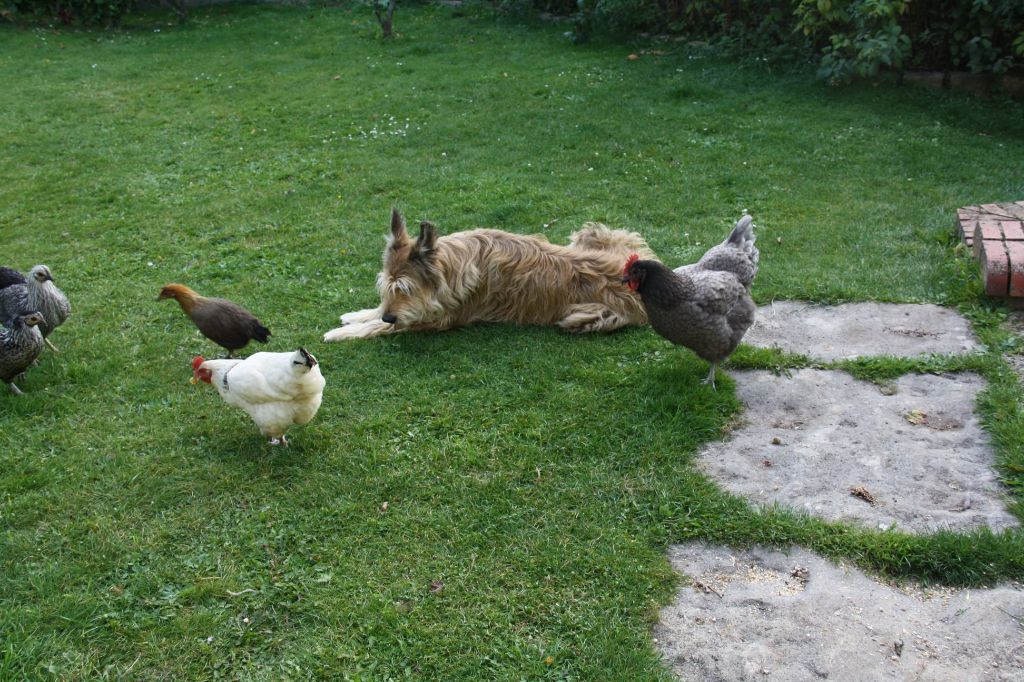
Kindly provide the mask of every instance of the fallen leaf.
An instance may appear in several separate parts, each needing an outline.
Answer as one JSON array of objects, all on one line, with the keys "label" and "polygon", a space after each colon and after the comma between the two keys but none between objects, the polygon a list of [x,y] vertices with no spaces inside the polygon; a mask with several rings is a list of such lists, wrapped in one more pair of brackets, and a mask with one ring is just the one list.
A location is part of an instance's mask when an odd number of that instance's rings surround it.
[{"label": "fallen leaf", "polygon": [[850,494],[867,502],[873,506],[877,505],[877,500],[867,489],[861,486],[855,486],[850,488]]},{"label": "fallen leaf", "polygon": [[443,581],[439,580],[433,580],[430,584],[430,591],[433,593],[438,593],[442,591],[444,587]]},{"label": "fallen leaf", "polygon": [[634,61],[639,60],[639,55],[635,53],[632,53],[627,56],[627,60]]},{"label": "fallen leaf", "polygon": [[554,657],[550,655],[543,659],[544,664],[547,665],[552,665],[554,662]]},{"label": "fallen leaf", "polygon": [[336,81],[341,79],[341,75],[340,74],[334,76],[333,79],[334,80]]},{"label": "fallen leaf", "polygon": [[381,512],[385,512],[388,510],[389,504],[386,500],[380,505],[379,510]]},{"label": "fallen leaf", "polygon": [[911,424],[915,425],[919,425],[927,423],[927,415],[923,412],[919,410],[913,410],[904,415],[905,420]]},{"label": "fallen leaf", "polygon": [[713,587],[713,586],[699,580],[694,580],[693,584],[695,588],[705,593],[712,593],[719,597],[719,598],[723,598],[723,594],[718,590]]}]

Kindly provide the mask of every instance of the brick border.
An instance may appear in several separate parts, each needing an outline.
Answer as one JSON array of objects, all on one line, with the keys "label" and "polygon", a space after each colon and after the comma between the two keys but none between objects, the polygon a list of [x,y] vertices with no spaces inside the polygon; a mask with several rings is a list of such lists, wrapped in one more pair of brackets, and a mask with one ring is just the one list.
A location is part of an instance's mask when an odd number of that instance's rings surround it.
[{"label": "brick border", "polygon": [[1024,298],[1024,201],[997,204],[985,204],[960,208],[957,212],[957,226],[960,238],[968,246],[979,261],[987,295],[1016,298]]}]

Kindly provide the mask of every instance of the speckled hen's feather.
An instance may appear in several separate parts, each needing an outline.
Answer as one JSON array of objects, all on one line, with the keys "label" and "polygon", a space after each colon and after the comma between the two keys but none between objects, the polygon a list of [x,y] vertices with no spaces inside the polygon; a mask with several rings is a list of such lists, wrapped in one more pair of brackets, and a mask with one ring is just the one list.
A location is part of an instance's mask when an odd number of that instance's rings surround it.
[{"label": "speckled hen's feather", "polygon": [[6,267],[0,267],[0,289],[3,289],[14,284],[26,284],[26,279],[22,273],[14,269]]},{"label": "speckled hen's feather", "polygon": [[14,316],[37,311],[30,307],[29,290],[30,285],[26,283],[20,284],[12,284],[4,288],[0,289],[0,320],[7,321]]},{"label": "speckled hen's feather", "polygon": [[9,318],[0,329],[0,380],[10,384],[17,376],[27,369],[40,353],[44,345],[43,337],[38,327],[27,325],[21,317],[16,315]]}]

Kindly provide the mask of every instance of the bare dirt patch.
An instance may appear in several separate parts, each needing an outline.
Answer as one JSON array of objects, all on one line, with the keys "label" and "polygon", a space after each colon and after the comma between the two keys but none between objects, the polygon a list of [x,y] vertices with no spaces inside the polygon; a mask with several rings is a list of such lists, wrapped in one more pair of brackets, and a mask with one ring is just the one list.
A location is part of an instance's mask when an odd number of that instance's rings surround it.
[{"label": "bare dirt patch", "polygon": [[652,636],[674,672],[689,682],[773,679],[800,682],[807,680],[926,680],[937,682],[980,680],[1010,681],[1024,679],[1024,592],[1016,585],[985,590],[928,589],[883,584],[852,567],[834,564],[801,548],[785,553],[757,548],[743,553],[696,543],[672,547],[668,555],[675,569],[686,577],[674,603],[664,609]]},{"label": "bare dirt patch", "polygon": [[975,398],[985,382],[975,374],[905,375],[884,390],[839,371],[804,369],[782,377],[766,371],[732,372],[745,412],[727,440],[708,444],[699,456],[697,465],[724,488],[763,506],[776,503],[831,520],[840,520],[874,528],[896,527],[913,532],[928,532],[940,529],[966,530],[984,526],[997,530],[1020,525],[1002,504],[1004,490],[993,471],[994,451],[973,410]]}]

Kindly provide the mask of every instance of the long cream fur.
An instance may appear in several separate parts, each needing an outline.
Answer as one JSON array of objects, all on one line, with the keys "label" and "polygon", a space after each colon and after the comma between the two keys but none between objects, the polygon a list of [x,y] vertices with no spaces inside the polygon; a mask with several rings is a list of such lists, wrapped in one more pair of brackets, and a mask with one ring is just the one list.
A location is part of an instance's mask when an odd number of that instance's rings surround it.
[{"label": "long cream fur", "polygon": [[[422,222],[417,240],[411,238],[401,215],[393,210],[391,232],[376,283],[381,302],[377,307],[341,315],[342,326],[325,333],[324,341],[360,339],[410,330],[443,330],[480,321],[516,323],[526,325],[556,325],[570,332],[608,331],[625,326],[646,324],[646,316],[639,297],[620,282],[624,265],[632,252],[648,259],[656,257],[639,234],[588,222],[572,236],[569,246],[551,244],[543,236],[527,236],[484,228],[439,237],[432,223]],[[394,316],[394,323],[381,319]]]}]

